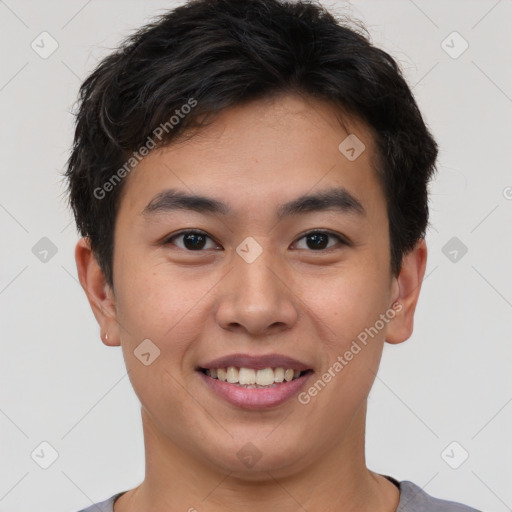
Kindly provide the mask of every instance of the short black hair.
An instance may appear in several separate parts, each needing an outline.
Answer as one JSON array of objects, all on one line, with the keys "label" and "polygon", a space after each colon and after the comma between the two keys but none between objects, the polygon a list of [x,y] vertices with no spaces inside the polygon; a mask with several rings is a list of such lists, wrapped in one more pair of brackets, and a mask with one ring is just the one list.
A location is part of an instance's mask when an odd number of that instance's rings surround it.
[{"label": "short black hair", "polygon": [[293,92],[327,101],[344,113],[363,121],[374,134],[379,163],[377,173],[385,194],[390,230],[391,272],[398,276],[403,258],[424,235],[428,222],[428,183],[435,169],[437,146],[425,123],[398,65],[388,53],[372,45],[366,31],[359,22],[335,16],[320,5],[307,0],[290,1],[270,0],[192,0],[158,17],[124,40],[120,47],[101,61],[80,87],[73,146],[65,174],[68,181],[69,199],[80,235],[90,238],[91,247],[109,285],[113,287],[113,260],[115,223],[125,175],[138,160],[143,146],[163,146],[205,124],[221,111],[233,106],[282,93]]}]

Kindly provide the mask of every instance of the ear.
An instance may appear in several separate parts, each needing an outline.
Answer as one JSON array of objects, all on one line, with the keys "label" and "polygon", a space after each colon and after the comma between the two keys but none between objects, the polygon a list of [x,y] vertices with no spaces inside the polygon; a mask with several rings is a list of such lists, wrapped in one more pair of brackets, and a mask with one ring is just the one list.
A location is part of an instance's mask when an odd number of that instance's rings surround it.
[{"label": "ear", "polygon": [[94,315],[100,327],[100,335],[105,345],[112,346],[119,346],[120,342],[119,331],[116,316],[116,309],[114,293],[106,281],[104,274],[96,260],[90,246],[90,239],[86,237],[82,237],[78,242],[75,249],[75,257],[80,284],[84,290]]},{"label": "ear", "polygon": [[393,287],[392,297],[394,297],[393,304],[396,304],[393,308],[396,312],[395,317],[389,322],[386,334],[386,341],[391,344],[397,344],[406,341],[411,335],[413,331],[414,315],[420,292],[426,268],[427,254],[427,247],[424,239],[420,239],[412,250],[403,257],[402,266],[399,275],[393,278],[392,288]]}]

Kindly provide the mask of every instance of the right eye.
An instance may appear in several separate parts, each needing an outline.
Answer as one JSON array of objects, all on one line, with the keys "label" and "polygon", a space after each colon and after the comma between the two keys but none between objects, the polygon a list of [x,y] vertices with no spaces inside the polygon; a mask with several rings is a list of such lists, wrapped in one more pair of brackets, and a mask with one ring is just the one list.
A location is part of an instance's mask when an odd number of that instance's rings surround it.
[{"label": "right eye", "polygon": [[[188,251],[200,251],[204,249],[208,239],[213,242],[213,239],[203,231],[197,230],[186,230],[172,235],[166,239],[162,244],[166,245],[170,244],[175,245],[181,249]],[[173,242],[176,238],[182,240],[182,245],[176,244]],[[206,247],[206,249],[214,248],[219,246],[214,243],[214,247]]]}]

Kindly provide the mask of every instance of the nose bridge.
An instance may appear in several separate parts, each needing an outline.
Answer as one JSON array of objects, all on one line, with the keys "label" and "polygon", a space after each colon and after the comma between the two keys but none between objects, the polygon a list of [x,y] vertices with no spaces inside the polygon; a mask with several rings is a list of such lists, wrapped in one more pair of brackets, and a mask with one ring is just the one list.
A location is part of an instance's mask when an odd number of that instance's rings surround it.
[{"label": "nose bridge", "polygon": [[285,284],[287,280],[278,255],[273,249],[262,242],[255,244],[253,239],[241,244],[237,249],[237,253],[233,255],[232,269],[224,285],[217,311],[218,321],[224,328],[231,328],[237,324],[253,334],[273,329],[278,325],[282,328],[288,328],[296,321],[297,315],[293,294]]},{"label": "nose bridge", "polygon": [[266,247],[254,260],[247,260],[242,256],[238,255],[238,257],[234,258],[235,264],[235,271],[241,287],[246,289],[241,295],[256,300],[259,294],[265,296],[267,300],[272,300],[276,293],[279,293],[278,289],[282,284],[275,274],[279,274],[278,268],[279,264],[278,259],[270,247]]}]

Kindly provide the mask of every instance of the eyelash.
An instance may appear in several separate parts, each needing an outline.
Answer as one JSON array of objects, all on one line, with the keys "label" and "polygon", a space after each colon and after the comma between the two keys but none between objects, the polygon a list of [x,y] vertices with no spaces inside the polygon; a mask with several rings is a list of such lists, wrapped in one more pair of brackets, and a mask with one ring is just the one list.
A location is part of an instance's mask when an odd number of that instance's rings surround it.
[{"label": "eyelash", "polygon": [[[340,235],[330,231],[322,230],[312,230],[304,234],[297,240],[301,240],[309,235],[314,234],[319,234],[326,235],[333,238],[336,238],[342,246],[350,246],[351,244],[349,241]],[[174,234],[163,241],[163,244],[166,245],[171,244],[174,239],[181,237],[188,234],[194,234],[203,235],[211,240],[215,240],[205,232],[200,230],[191,229],[183,231]],[[325,252],[334,247],[329,247],[324,249],[312,250],[308,250],[308,252]],[[180,247],[178,248],[188,252],[203,252],[207,249],[199,249],[195,251],[187,249],[183,249]]]}]

